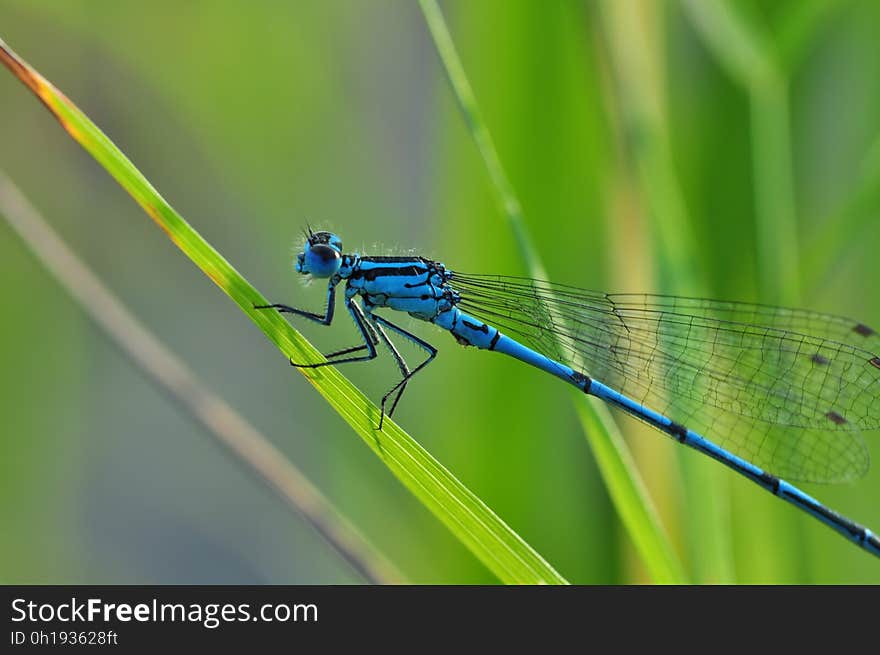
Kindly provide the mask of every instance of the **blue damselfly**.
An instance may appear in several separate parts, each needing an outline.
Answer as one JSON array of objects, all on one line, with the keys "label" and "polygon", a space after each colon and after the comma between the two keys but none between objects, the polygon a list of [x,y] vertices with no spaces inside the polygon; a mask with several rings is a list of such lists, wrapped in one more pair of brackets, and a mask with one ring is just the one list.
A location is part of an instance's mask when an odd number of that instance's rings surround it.
[{"label": "blue damselfly", "polygon": [[[334,233],[310,231],[295,266],[299,273],[328,280],[327,306],[323,315],[279,304],[258,307],[298,315],[329,326],[333,320],[336,288],[345,279],[345,304],[364,343],[326,354],[326,362],[293,366],[314,367],[372,360],[381,341],[391,351],[402,377],[381,399],[380,430],[386,413],[391,417],[410,379],[436,357],[437,348],[375,312],[378,308],[397,310],[450,331],[460,344],[503,353],[552,374],[724,464],[779,497],[809,513],[866,550],[880,557],[880,539],[868,529],[831,510],[781,477],[804,482],[839,482],[856,478],[867,472],[869,457],[860,432],[880,429],[880,336],[862,323],[822,313],[764,305],[646,294],[606,294],[528,278],[457,273],[428,258],[344,255],[341,240]],[[410,369],[385,330],[418,345],[428,357]]]}]

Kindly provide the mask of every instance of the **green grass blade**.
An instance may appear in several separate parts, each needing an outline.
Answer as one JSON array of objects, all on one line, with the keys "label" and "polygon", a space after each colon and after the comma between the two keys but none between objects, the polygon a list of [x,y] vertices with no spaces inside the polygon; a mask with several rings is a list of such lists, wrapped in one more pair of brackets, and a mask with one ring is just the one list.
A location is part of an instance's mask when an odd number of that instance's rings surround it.
[{"label": "green grass blade", "polygon": [[753,164],[758,232],[758,251],[762,289],[771,302],[790,305],[798,305],[800,296],[798,235],[794,191],[794,175],[792,167],[787,82],[780,77],[767,82],[751,94]]},{"label": "green grass blade", "polygon": [[[534,550],[479,499],[396,424],[386,419],[384,431],[376,432],[380,410],[333,367],[302,371],[306,378],[411,492],[447,526],[460,541],[503,581],[509,583],[565,583],[564,579]],[[0,41],[0,60],[21,81],[32,90],[75,141],[94,157],[140,205],[187,257],[217,284],[286,356],[298,361],[315,363],[322,360],[320,353],[277,313],[253,310],[254,305],[267,304],[267,299],[253,287],[173,209],[115,145],[65,96]]]},{"label": "green grass blade", "polygon": [[[760,288],[765,301],[793,306],[799,303],[800,291],[798,237],[788,100],[788,80],[778,61],[776,48],[767,35],[743,18],[737,5],[725,0],[686,0],[684,4],[688,16],[710,51],[749,97],[753,178],[755,193],[756,245]],[[802,553],[791,536],[798,529],[795,516],[782,508],[768,506],[767,512],[753,512],[754,531],[767,532],[772,528],[778,539],[791,539],[789,547],[783,550],[796,555],[776,558],[769,555],[762,560],[764,567],[757,579],[795,580],[802,565]],[[746,558],[747,566],[751,566],[758,558]]]},{"label": "green grass blade", "polygon": [[791,154],[787,79],[777,61],[775,50],[766,37],[742,17],[733,4],[724,0],[685,0],[684,5],[691,20],[713,54],[749,95],[750,105],[758,253],[760,285],[770,302],[796,304],[800,295],[799,285],[798,240],[794,190],[794,178]]},{"label": "green grass blade", "polygon": [[[615,508],[653,580],[658,583],[682,583],[686,580],[682,568],[664,531],[620,433],[604,404],[590,396],[586,404],[581,394],[575,404],[586,436],[591,446]],[[420,0],[421,9],[456,98],[489,174],[497,201],[513,232],[532,276],[536,278],[547,279],[545,270],[523,220],[521,205],[505,173],[441,12],[435,0]]]},{"label": "green grass blade", "polygon": [[772,66],[767,57],[767,46],[755,31],[751,29],[742,15],[725,0],[681,0],[688,16],[708,45],[721,66],[743,87],[748,88],[753,80],[773,76]]},{"label": "green grass blade", "polygon": [[578,396],[575,405],[583,428],[617,512],[654,582],[661,584],[686,584],[688,580],[682,565],[666,534],[631,454],[605,403],[591,397],[587,404]]},{"label": "green grass blade", "polygon": [[[657,263],[656,270],[666,290],[685,295],[704,295],[705,263],[702,258],[675,165],[665,103],[666,82],[664,70],[666,54],[658,28],[662,24],[663,6],[656,2],[624,3],[608,1],[600,3],[603,30],[606,36],[609,62],[615,89],[607,95],[620,98],[612,110],[619,118],[618,137],[622,150],[632,152],[634,187],[642,205],[643,228],[649,235]],[[715,464],[688,451],[678,451],[680,466],[669,475],[680,475],[685,495],[683,504],[686,508],[685,524],[693,575],[698,582],[727,583],[735,580],[729,514],[729,492],[726,478],[719,475]],[[644,45],[638,48],[631,47],[634,41]]]},{"label": "green grass blade", "polygon": [[76,255],[38,212],[13,182],[0,170],[0,213],[35,257],[92,321],[127,358],[135,366],[219,445],[225,448],[247,472],[254,473],[321,536],[351,567],[364,581],[374,584],[402,584],[407,580],[386,557],[375,549],[343,514],[272,443],[232,407],[205,385],[192,370],[138,320],[125,305]]},{"label": "green grass blade", "polygon": [[789,76],[798,69],[815,41],[818,33],[832,23],[833,13],[840,9],[843,3],[839,0],[801,0],[785,8],[785,17],[782,23],[781,29],[776,39],[776,49],[780,63]]},{"label": "green grass blade", "polygon": [[862,163],[858,179],[840,207],[830,216],[825,219],[821,227],[808,239],[802,259],[802,275],[808,288],[817,288],[825,281],[828,271],[848,256],[853,247],[863,245],[864,232],[875,223],[880,211],[880,136],[877,136],[869,148],[865,159]]}]

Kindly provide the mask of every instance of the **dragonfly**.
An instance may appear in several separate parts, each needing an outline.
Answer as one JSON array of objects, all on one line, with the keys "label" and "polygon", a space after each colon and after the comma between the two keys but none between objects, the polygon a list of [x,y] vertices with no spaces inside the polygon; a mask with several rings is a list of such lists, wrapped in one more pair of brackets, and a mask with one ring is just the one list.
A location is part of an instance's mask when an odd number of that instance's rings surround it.
[{"label": "dragonfly", "polygon": [[[832,528],[863,549],[880,558],[880,538],[869,529],[836,512],[789,482],[831,483],[853,480],[867,473],[869,456],[862,434],[880,427],[880,335],[864,323],[808,310],[664,295],[597,292],[531,278],[458,273],[431,259],[418,256],[366,256],[344,253],[341,238],[332,232],[308,230],[294,270],[311,278],[328,280],[326,309],[322,314],[282,304],[259,305],[255,308],[292,314],[328,326],[333,322],[337,286],[345,280],[344,304],[362,340],[357,345],[327,353],[321,363],[289,363],[301,369],[375,360],[380,342],[390,351],[402,378],[382,398],[378,429],[392,416],[410,380],[435,359],[436,347],[376,311],[390,309],[448,330],[461,345],[505,354],[553,375],[717,461]],[[410,368],[388,333],[416,345],[426,356],[418,365]]]}]

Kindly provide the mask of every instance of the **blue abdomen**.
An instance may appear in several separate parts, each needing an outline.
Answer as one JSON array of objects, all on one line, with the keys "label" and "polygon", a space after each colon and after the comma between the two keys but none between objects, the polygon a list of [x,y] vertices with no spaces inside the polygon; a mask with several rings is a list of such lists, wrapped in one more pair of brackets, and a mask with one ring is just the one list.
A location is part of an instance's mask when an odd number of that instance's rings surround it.
[{"label": "blue abdomen", "polygon": [[463,312],[456,307],[452,307],[446,311],[441,312],[432,322],[442,328],[449,330],[462,345],[470,345],[483,349],[492,349],[500,336],[499,330]]}]

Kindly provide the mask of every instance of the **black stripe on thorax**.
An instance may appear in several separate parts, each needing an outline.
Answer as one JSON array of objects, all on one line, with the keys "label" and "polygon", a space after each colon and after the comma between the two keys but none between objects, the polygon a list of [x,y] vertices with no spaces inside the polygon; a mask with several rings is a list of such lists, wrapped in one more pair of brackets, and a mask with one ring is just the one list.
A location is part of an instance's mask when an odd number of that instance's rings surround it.
[{"label": "black stripe on thorax", "polygon": [[[419,257],[390,257],[378,256],[376,257],[361,257],[359,266],[350,274],[350,279],[372,281],[382,277],[394,277],[419,276],[424,275],[428,277],[436,270],[436,262]],[[363,264],[384,264],[410,264],[402,266],[380,266],[363,268]]]},{"label": "black stripe on thorax", "polygon": [[395,263],[410,262],[427,266],[435,264],[436,263],[423,257],[415,256],[363,256],[359,258],[361,262],[384,263]]},{"label": "black stripe on thorax", "polygon": [[388,277],[410,277],[428,274],[430,272],[425,269],[414,265],[413,266],[397,267],[381,267],[366,269],[359,269],[355,271],[350,275],[350,279],[355,280],[361,279],[369,281],[373,281],[379,278]]}]

